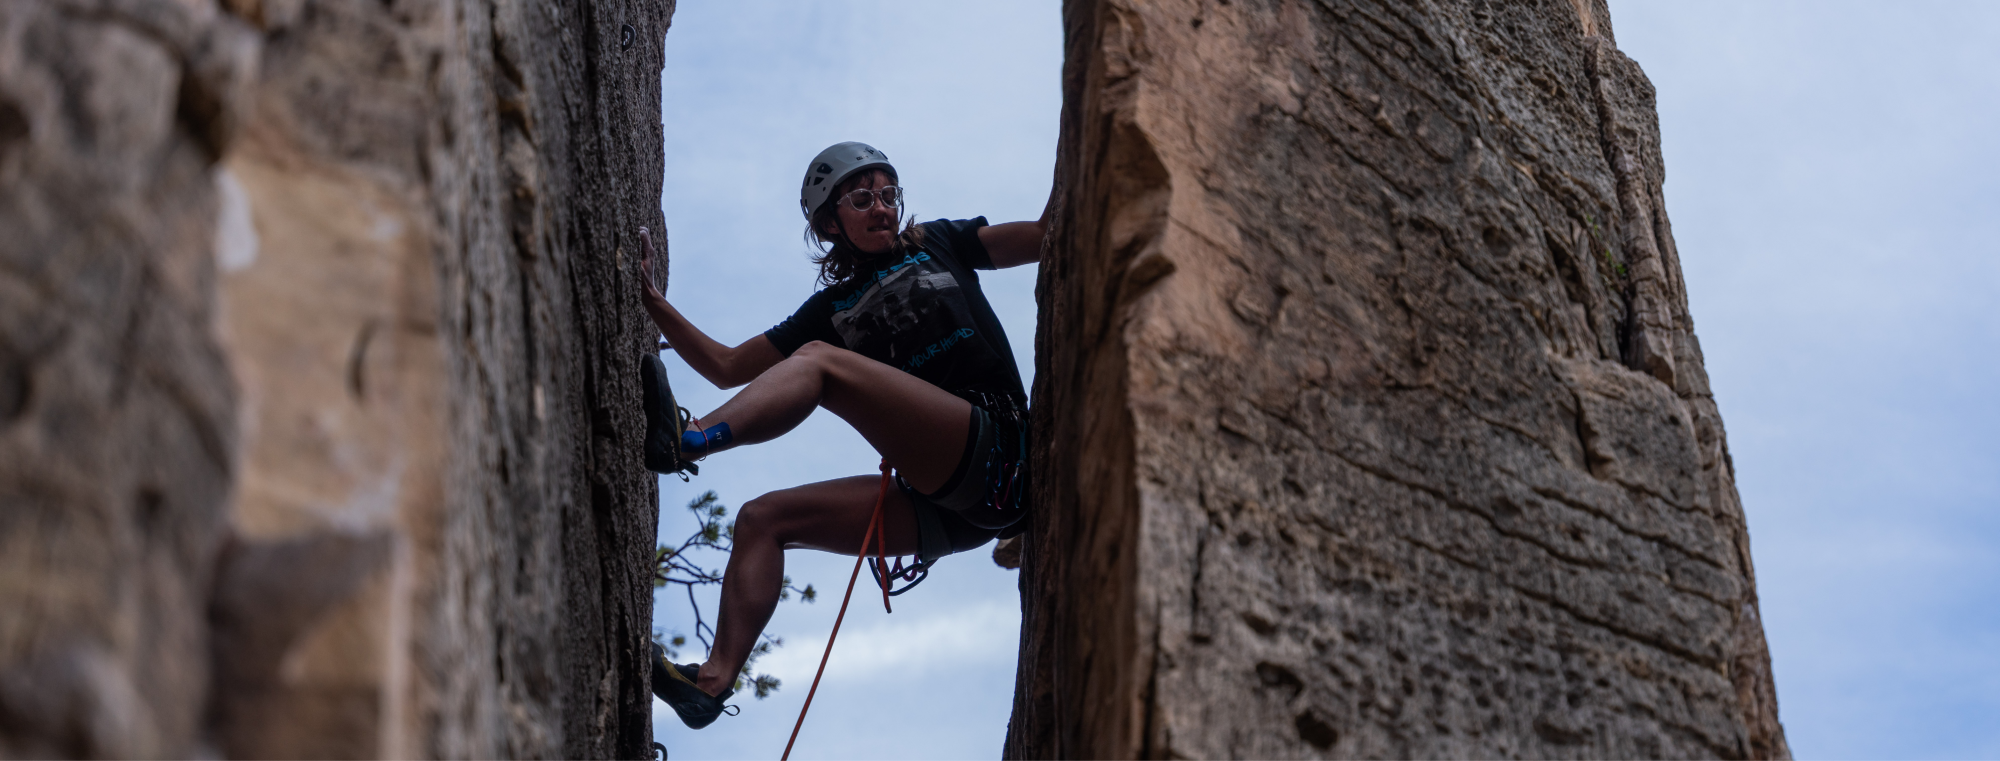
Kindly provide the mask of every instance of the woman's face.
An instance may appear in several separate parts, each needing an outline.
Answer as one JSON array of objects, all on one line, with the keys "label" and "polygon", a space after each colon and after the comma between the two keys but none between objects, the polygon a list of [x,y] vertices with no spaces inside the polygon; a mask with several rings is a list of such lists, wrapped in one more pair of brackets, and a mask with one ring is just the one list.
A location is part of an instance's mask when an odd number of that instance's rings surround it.
[{"label": "woman's face", "polygon": [[[896,238],[901,208],[883,205],[878,198],[866,210],[856,210],[845,195],[860,189],[875,190],[895,183],[890,175],[882,170],[873,170],[868,172],[842,194],[834,199],[838,222],[852,244],[864,253],[879,254],[891,250]],[[838,231],[829,231],[837,235]]]}]

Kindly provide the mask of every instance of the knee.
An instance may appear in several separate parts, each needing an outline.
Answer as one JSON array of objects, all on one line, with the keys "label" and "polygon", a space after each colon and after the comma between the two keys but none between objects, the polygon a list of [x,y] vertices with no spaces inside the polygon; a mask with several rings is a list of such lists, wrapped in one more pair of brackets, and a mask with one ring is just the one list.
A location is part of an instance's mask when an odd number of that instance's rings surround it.
[{"label": "knee", "polygon": [[854,361],[862,356],[821,341],[812,341],[803,345],[793,353],[789,360],[807,364],[816,370],[827,376],[843,376]]},{"label": "knee", "polygon": [[734,530],[734,540],[738,542],[753,541],[765,541],[776,536],[781,521],[785,513],[781,497],[776,494],[766,494],[744,503],[739,510]]},{"label": "knee", "polygon": [[814,340],[804,344],[794,351],[789,360],[825,366],[839,350],[824,341]]}]

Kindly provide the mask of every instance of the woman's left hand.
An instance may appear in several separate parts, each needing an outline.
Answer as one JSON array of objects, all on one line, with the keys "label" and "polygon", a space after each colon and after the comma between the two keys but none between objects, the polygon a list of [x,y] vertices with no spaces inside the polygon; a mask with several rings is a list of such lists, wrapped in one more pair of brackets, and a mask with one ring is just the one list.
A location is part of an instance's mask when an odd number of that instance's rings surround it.
[{"label": "woman's left hand", "polygon": [[978,232],[981,243],[985,246],[994,268],[1002,269],[1040,261],[1042,243],[1046,233],[1046,226],[1042,220],[1028,222],[1010,222],[980,228]]},{"label": "woman's left hand", "polygon": [[978,234],[981,242],[986,248],[993,267],[999,270],[1020,265],[1039,262],[1042,254],[1042,247],[1058,195],[1053,190],[1039,220],[1004,223],[980,228]]}]

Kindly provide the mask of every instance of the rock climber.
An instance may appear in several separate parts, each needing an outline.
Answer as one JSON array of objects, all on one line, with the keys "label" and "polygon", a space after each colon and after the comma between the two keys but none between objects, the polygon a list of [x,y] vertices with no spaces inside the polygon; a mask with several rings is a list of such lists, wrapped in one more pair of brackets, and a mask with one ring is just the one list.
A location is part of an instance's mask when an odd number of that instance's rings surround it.
[{"label": "rock climber", "polygon": [[[823,150],[807,167],[799,198],[822,287],[776,327],[730,348],[696,329],[652,284],[649,240],[646,244],[644,306],[681,360],[718,388],[747,387],[712,412],[694,419],[675,405],[662,361],[649,353],[641,368],[649,427],[645,455],[648,468],[661,473],[694,472],[694,461],[737,447],[772,440],[797,426],[821,406],[851,424],[898,474],[882,503],[887,554],[915,556],[922,570],[946,555],[971,550],[1018,526],[1026,512],[1026,396],[1007,336],[981,289],[976,271],[1038,262],[1047,219],[991,225],[985,219],[904,221],[904,196],[894,167],[882,152],[860,142],[842,142]],[[714,722],[780,597],[785,550],[799,547],[855,556],[876,508],[880,477],[863,475],[798,486],[765,494],[741,506],[723,584],[713,646],[705,663],[673,665],[655,643],[653,689],[693,729]]]}]

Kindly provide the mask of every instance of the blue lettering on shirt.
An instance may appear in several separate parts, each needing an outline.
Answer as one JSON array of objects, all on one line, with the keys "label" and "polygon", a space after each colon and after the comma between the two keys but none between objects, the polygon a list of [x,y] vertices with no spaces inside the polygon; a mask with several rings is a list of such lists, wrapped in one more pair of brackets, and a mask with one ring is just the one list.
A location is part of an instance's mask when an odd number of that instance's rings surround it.
[{"label": "blue lettering on shirt", "polygon": [[945,338],[916,353],[904,363],[903,371],[912,373],[933,358],[952,348],[955,344],[975,334],[971,328],[961,328]]},{"label": "blue lettering on shirt", "polygon": [[835,301],[833,305],[833,311],[838,312],[845,311],[859,302],[874,285],[890,275],[906,267],[921,263],[932,261],[932,257],[926,252],[921,252],[911,255],[907,255],[900,261],[891,263],[888,267],[869,273],[865,284],[859,286],[849,297]]}]

